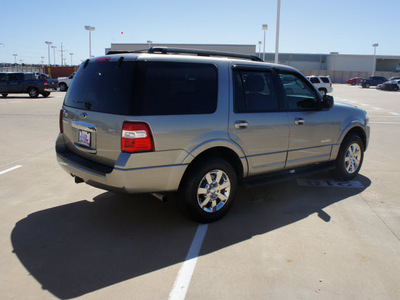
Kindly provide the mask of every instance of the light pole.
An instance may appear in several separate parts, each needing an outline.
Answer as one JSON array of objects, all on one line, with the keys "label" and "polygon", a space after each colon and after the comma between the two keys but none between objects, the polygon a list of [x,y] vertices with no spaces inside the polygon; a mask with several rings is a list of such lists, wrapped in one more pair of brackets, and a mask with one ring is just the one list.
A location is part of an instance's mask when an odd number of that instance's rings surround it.
[{"label": "light pole", "polygon": [[373,67],[372,76],[376,75],[375,74],[376,66],[376,49],[379,45],[378,43],[374,43],[372,46],[374,47],[374,52],[373,63]]},{"label": "light pole", "polygon": [[18,54],[13,54],[13,55],[15,58],[15,66],[17,63],[17,58]]},{"label": "light pole", "polygon": [[55,50],[57,47],[58,46],[51,46],[51,47],[53,50],[53,55],[54,67],[56,65]]},{"label": "light pole", "polygon": [[73,53],[69,53],[69,54],[71,57],[71,67],[73,65],[72,60]]},{"label": "light pole", "polygon": [[87,25],[84,28],[89,31],[89,60],[92,57],[91,52],[91,32],[95,30],[95,27]]},{"label": "light pole", "polygon": [[150,40],[147,41],[147,42],[149,49],[150,49],[153,42]]},{"label": "light pole", "polygon": [[263,53],[263,61],[265,61],[265,50],[266,36],[266,32],[268,28],[268,25],[267,24],[263,24],[262,26],[262,30],[264,30],[264,38]]},{"label": "light pole", "polygon": [[281,0],[277,0],[277,20],[276,33],[276,37],[275,54],[275,63],[278,64],[279,62],[279,37],[280,19],[280,12]]},{"label": "light pole", "polygon": [[44,43],[48,45],[48,57],[49,67],[51,65],[50,60],[50,45],[52,45],[52,42],[47,41]]},{"label": "light pole", "polygon": [[46,57],[42,56],[41,57],[42,68],[44,68],[44,58]]},{"label": "light pole", "polygon": [[259,52],[258,50],[259,54],[260,59],[261,57],[261,47],[262,41],[260,41],[258,42],[259,48]]}]

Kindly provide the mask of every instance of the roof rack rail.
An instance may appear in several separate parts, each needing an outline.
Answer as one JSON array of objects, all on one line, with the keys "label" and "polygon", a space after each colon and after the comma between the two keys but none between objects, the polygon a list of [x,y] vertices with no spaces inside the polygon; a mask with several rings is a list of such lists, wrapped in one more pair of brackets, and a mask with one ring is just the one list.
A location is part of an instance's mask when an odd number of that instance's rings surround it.
[{"label": "roof rack rail", "polygon": [[182,54],[191,54],[199,56],[208,56],[206,57],[213,56],[224,57],[237,58],[246,59],[254,61],[264,61],[257,56],[253,55],[240,54],[236,53],[232,53],[216,51],[192,49],[174,48],[164,47],[152,47],[148,49],[129,51],[108,51],[107,55],[115,54],[130,53],[142,53],[167,54],[171,53]]}]

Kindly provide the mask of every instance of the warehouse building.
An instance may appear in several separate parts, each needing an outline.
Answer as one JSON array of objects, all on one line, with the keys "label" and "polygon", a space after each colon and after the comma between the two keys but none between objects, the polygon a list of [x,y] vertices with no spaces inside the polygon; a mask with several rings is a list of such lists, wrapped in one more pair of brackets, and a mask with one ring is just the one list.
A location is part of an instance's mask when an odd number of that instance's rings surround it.
[{"label": "warehouse building", "polygon": [[[300,70],[306,75],[328,75],[337,83],[345,82],[350,77],[367,77],[372,74],[374,57],[373,55],[354,55],[340,54],[337,52],[332,52],[328,54],[308,54],[286,53],[279,53],[279,63],[295,67]],[[105,52],[112,51],[130,51],[146,49],[150,47],[169,47],[189,49],[196,49],[217,51],[256,55],[262,57],[264,53],[258,53],[256,45],[226,44],[173,44],[151,43],[150,41],[147,43],[112,43],[110,48],[105,49]],[[400,56],[392,56],[376,55],[376,74],[388,77],[399,76],[400,68]],[[274,62],[275,57],[275,53],[265,53],[265,62]]]}]

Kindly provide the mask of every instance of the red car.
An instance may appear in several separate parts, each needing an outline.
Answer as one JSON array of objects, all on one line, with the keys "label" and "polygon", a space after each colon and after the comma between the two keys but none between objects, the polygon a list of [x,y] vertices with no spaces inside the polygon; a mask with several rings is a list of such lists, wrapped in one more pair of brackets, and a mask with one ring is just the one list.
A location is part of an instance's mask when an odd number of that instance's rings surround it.
[{"label": "red car", "polygon": [[347,81],[348,84],[355,85],[359,83],[362,78],[360,77],[352,77],[354,78],[349,78]]}]

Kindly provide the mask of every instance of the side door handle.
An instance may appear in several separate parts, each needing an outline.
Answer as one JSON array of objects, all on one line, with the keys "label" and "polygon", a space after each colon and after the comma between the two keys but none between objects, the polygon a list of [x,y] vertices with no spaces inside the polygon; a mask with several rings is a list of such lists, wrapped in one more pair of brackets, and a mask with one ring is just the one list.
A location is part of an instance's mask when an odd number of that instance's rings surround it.
[{"label": "side door handle", "polygon": [[235,121],[234,125],[236,129],[244,129],[248,128],[248,122],[243,120],[237,120],[239,121]]},{"label": "side door handle", "polygon": [[304,125],[305,124],[305,120],[302,118],[295,118],[295,124],[298,125]]}]

